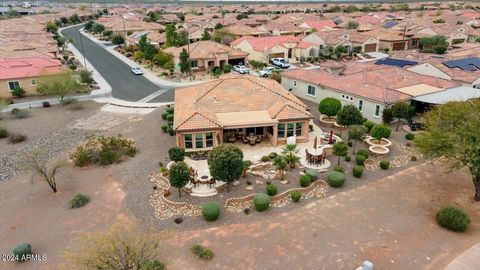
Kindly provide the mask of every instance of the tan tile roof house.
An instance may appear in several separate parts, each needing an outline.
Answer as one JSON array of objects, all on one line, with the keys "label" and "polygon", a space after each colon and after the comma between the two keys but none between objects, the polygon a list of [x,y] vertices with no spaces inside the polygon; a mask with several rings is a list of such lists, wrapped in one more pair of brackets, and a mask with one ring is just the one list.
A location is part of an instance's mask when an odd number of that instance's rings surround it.
[{"label": "tan tile roof house", "polygon": [[224,78],[176,90],[175,95],[175,109],[173,129],[176,133],[177,145],[188,150],[211,148],[225,141],[224,135],[233,132],[239,136],[253,134],[262,136],[262,139],[269,140],[272,145],[286,143],[287,137],[296,136],[297,142],[308,142],[308,124],[312,117],[307,106],[274,80],[242,75],[232,75]]}]

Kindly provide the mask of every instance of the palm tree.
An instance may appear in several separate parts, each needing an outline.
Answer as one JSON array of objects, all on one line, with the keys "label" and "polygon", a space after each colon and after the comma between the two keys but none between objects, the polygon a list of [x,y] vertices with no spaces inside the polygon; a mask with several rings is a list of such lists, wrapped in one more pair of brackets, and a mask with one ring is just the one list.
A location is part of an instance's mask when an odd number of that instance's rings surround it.
[{"label": "palm tree", "polygon": [[284,156],[285,161],[286,161],[291,169],[294,169],[297,163],[299,163],[300,159],[296,154],[298,154],[299,150],[295,148],[297,147],[296,144],[288,144],[283,148],[282,153]]},{"label": "palm tree", "polygon": [[273,165],[279,173],[281,180],[284,180],[285,172],[286,171],[288,167],[288,163],[287,162],[283,156],[276,156],[273,161]]}]

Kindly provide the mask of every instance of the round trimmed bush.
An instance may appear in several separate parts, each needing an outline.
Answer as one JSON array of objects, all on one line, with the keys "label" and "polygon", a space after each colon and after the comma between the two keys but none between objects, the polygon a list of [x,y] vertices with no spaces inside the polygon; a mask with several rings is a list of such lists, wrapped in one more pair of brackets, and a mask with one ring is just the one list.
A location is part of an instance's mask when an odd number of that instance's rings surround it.
[{"label": "round trimmed bush", "polygon": [[266,155],[267,156],[262,156],[261,159],[262,162],[269,162],[270,161],[270,157]]},{"label": "round trimmed bush", "polygon": [[344,157],[344,159],[346,162],[350,162],[351,160],[351,156],[348,155]]},{"label": "round trimmed bush", "polygon": [[88,196],[84,194],[80,193],[77,193],[71,198],[69,202],[69,206],[71,209],[75,208],[79,208],[87,204],[90,200]]},{"label": "round trimmed bush", "polygon": [[268,209],[270,204],[270,196],[264,193],[256,193],[253,199],[253,203],[256,210],[260,212],[262,212]]},{"label": "round trimmed bush", "polygon": [[330,117],[337,115],[337,113],[341,110],[342,106],[341,102],[337,99],[332,97],[329,97],[322,99],[319,104],[319,112]]},{"label": "round trimmed bush", "polygon": [[349,147],[352,147],[353,145],[352,141],[348,141],[347,144]]},{"label": "round trimmed bush", "polygon": [[279,155],[275,152],[271,152],[269,155],[270,159],[273,159]]},{"label": "round trimmed bush", "polygon": [[365,156],[361,155],[357,155],[356,158],[356,164],[362,166],[364,165],[366,158]]},{"label": "round trimmed bush", "polygon": [[382,124],[381,124],[372,128],[371,132],[372,136],[373,137],[378,140],[382,139],[383,138],[389,138],[391,134],[391,129],[386,126]]},{"label": "round trimmed bush", "polygon": [[318,179],[318,171],[314,169],[306,169],[305,171],[305,175],[307,175],[311,178],[310,179],[312,182]]},{"label": "round trimmed bush", "polygon": [[167,120],[167,117],[170,113],[166,111],[164,111],[161,115],[161,116],[163,120]]},{"label": "round trimmed bush", "polygon": [[367,129],[367,132],[370,133],[370,132],[375,125],[374,123],[368,120],[366,121],[364,121],[363,124]]},{"label": "round trimmed bush", "polygon": [[270,184],[266,186],[266,192],[269,196],[273,196],[277,194],[278,189],[276,185],[272,184]]},{"label": "round trimmed bush", "polygon": [[354,177],[359,178],[361,177],[364,171],[364,167],[359,165],[355,165],[352,170],[352,173]]},{"label": "round trimmed bush", "polygon": [[173,122],[174,118],[174,115],[173,114],[169,114],[168,116],[167,114],[166,120],[169,122]]},{"label": "round trimmed bush", "polygon": [[405,135],[405,139],[410,140],[414,140],[415,136],[413,133],[408,133]]},{"label": "round trimmed bush", "polygon": [[171,161],[176,161],[174,162],[182,161],[186,158],[184,158],[185,154],[185,150],[182,148],[177,147],[173,147],[169,149],[168,154],[169,152],[169,157]]},{"label": "round trimmed bush", "polygon": [[13,250],[13,255],[18,258],[18,261],[24,261],[26,255],[32,255],[32,246],[28,243],[24,243],[17,245]]},{"label": "round trimmed bush", "polygon": [[0,126],[0,139],[3,138],[4,138],[8,137],[9,133],[8,135],[8,130],[4,127]]},{"label": "round trimmed bush", "polygon": [[381,169],[385,170],[389,168],[390,166],[390,162],[387,160],[381,160],[379,164]]},{"label": "round trimmed bush", "polygon": [[168,127],[167,125],[163,125],[162,124],[161,129],[164,133],[167,133]]},{"label": "round trimmed bush", "polygon": [[175,135],[175,132],[173,128],[169,127],[167,130],[168,134],[172,136]]},{"label": "round trimmed bush", "polygon": [[344,171],[345,171],[343,166],[342,165],[338,165],[334,167],[334,171],[335,171],[339,172],[344,173]]},{"label": "round trimmed bush", "polygon": [[308,175],[302,175],[299,180],[301,188],[302,187],[308,187],[311,183],[311,177]]},{"label": "round trimmed bush", "polygon": [[327,174],[327,182],[331,187],[336,188],[343,186],[343,185],[345,181],[345,174],[337,171],[332,171]]},{"label": "round trimmed bush", "polygon": [[466,231],[470,223],[470,219],[468,215],[462,209],[452,206],[447,206],[439,210],[436,215],[436,219],[439,225],[449,230],[457,232],[462,232]]},{"label": "round trimmed bush", "polygon": [[366,158],[370,157],[369,156],[369,151],[365,149],[362,149],[358,150],[356,154],[358,155],[362,155]]},{"label": "round trimmed bush", "polygon": [[174,114],[174,108],[172,107],[168,107],[165,109],[165,113],[166,112],[169,114]]},{"label": "round trimmed bush", "polygon": [[220,212],[220,208],[217,202],[208,202],[202,205],[202,214],[205,220],[209,221],[213,221],[218,219]]},{"label": "round trimmed bush", "polygon": [[301,192],[297,191],[293,191],[291,194],[291,200],[294,202],[299,202],[301,198],[302,194]]}]

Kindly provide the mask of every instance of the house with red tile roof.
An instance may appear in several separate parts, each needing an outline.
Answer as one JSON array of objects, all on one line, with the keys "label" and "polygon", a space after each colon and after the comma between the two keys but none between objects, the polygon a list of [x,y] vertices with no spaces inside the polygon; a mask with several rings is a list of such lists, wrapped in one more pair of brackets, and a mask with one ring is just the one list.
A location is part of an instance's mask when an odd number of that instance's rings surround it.
[{"label": "house with red tile roof", "polygon": [[318,52],[318,46],[312,43],[303,41],[298,37],[290,35],[286,35],[284,36],[272,36],[260,37],[244,36],[234,41],[229,45],[232,47],[243,51],[249,54],[248,59],[268,63],[271,58],[284,58],[290,60],[298,60],[302,57],[315,56]]},{"label": "house with red tile roof", "polygon": [[327,31],[315,32],[306,36],[302,38],[303,41],[313,43],[320,47],[325,47],[330,46],[334,48],[340,45],[345,46],[348,51],[369,52],[374,52],[378,50],[379,40],[366,34],[360,33],[354,30],[333,30],[331,31]]},{"label": "house with red tile roof", "polygon": [[339,75],[320,70],[314,70],[294,69],[282,73],[282,84],[285,88],[290,89],[293,94],[300,98],[318,103],[323,99],[327,97],[333,97],[338,99],[344,104],[353,104],[361,111],[364,117],[377,123],[380,123],[382,114],[384,108],[388,108],[397,101],[401,101],[410,102],[415,96],[427,94],[458,86],[458,83],[443,79],[431,76],[421,75],[413,72],[390,66],[377,66],[366,65],[366,68],[344,75]]},{"label": "house with red tile roof", "polygon": [[37,89],[37,81],[44,77],[60,73],[66,71],[59,60],[45,57],[33,57],[29,58],[22,58],[0,59],[0,98],[12,98],[11,91],[20,86],[24,90],[26,95],[33,95],[38,94]]},{"label": "house with red tile roof", "polygon": [[305,23],[300,24],[299,26],[304,28],[313,29],[318,32],[322,31],[326,31],[333,30],[336,26],[336,25],[333,21],[327,20],[307,20],[303,22]]},{"label": "house with red tile roof", "polygon": [[244,75],[231,76],[197,85],[175,90],[175,110],[173,128],[175,130],[177,146],[189,151],[208,150],[224,142],[238,139],[242,140],[243,136],[256,137],[270,142],[272,146],[286,143],[288,137],[296,137],[296,142],[308,142],[309,122],[312,118],[307,106],[275,80]]}]

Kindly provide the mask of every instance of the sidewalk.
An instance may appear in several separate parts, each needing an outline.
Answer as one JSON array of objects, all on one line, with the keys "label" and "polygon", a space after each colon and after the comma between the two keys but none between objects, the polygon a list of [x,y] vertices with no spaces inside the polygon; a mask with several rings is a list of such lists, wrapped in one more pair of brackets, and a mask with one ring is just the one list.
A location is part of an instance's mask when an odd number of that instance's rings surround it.
[{"label": "sidewalk", "polygon": [[478,243],[466,251],[456,258],[449,264],[443,269],[445,270],[475,270],[480,269],[480,243]]}]

